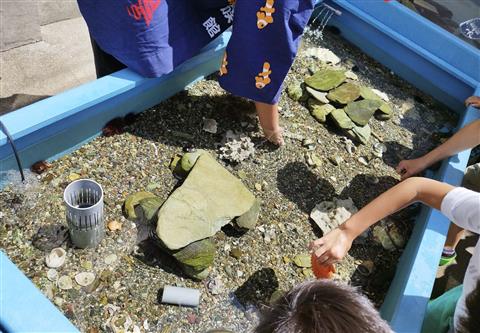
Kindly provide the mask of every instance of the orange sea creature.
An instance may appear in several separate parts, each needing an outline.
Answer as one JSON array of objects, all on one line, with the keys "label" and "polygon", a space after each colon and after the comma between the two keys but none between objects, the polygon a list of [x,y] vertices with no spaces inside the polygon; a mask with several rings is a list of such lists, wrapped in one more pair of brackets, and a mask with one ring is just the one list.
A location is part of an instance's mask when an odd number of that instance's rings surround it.
[{"label": "orange sea creature", "polygon": [[333,264],[327,265],[320,264],[314,254],[312,254],[311,259],[312,266],[312,270],[316,278],[318,279],[322,278],[327,279],[331,279],[336,271],[334,266]]}]

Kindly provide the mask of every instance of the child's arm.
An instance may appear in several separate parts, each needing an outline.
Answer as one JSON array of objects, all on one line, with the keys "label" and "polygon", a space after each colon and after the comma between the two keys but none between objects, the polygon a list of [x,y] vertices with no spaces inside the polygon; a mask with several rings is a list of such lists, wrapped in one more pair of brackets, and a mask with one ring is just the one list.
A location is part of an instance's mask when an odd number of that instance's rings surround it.
[{"label": "child's arm", "polygon": [[337,228],[320,238],[310,244],[310,248],[314,252],[320,263],[327,264],[331,264],[340,260],[344,257],[350,248],[352,243],[355,238],[376,222],[417,201],[439,210],[443,199],[450,190],[454,189],[452,185],[425,178],[416,177],[405,180],[379,196]]},{"label": "child's arm", "polygon": [[480,144],[480,120],[476,120],[461,129],[448,140],[438,147],[420,158],[409,160],[402,160],[397,167],[396,170],[401,176],[402,180],[419,173],[431,165],[445,158],[467,149],[472,148]]}]

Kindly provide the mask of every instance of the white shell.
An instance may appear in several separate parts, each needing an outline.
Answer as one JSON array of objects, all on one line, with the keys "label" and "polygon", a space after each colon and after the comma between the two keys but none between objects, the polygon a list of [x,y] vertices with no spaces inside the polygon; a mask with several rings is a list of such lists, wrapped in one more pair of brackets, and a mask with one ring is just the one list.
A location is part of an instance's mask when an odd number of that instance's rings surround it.
[{"label": "white shell", "polygon": [[117,255],[115,254],[111,254],[107,256],[104,259],[105,264],[110,265],[114,263],[117,259]]},{"label": "white shell", "polygon": [[54,269],[49,269],[47,272],[47,277],[50,281],[55,282],[58,278],[58,272]]},{"label": "white shell", "polygon": [[54,248],[46,257],[46,263],[47,267],[52,268],[57,268],[63,265],[65,261],[66,257],[66,252],[64,249],[60,248]]},{"label": "white shell", "polygon": [[94,282],[95,278],[95,274],[90,272],[82,272],[75,275],[75,281],[81,286],[87,286]]},{"label": "white shell", "polygon": [[73,288],[73,284],[72,280],[69,276],[63,275],[65,276],[61,276],[58,281],[58,287],[61,289],[66,290],[71,289]]}]

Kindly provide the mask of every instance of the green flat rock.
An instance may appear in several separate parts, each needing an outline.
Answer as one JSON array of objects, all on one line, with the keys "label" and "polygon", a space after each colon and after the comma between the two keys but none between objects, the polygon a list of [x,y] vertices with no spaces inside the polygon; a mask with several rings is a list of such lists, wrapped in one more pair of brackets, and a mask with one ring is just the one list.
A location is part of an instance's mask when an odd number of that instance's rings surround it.
[{"label": "green flat rock", "polygon": [[330,101],[342,104],[347,104],[354,101],[360,97],[360,88],[356,85],[352,83],[345,83],[340,86],[332,90],[328,93],[327,97]]},{"label": "green flat rock", "polygon": [[376,100],[380,101],[382,100],[381,97],[374,93],[371,88],[363,86],[361,86],[359,87],[360,91],[360,95],[363,99],[370,100]]},{"label": "green flat rock", "polygon": [[234,219],[248,213],[255,217],[252,213],[252,207],[256,202],[256,198],[244,185],[241,181],[230,173],[209,154],[204,152],[198,159],[182,185],[173,192],[159,210],[156,232],[157,236],[168,249],[173,250],[182,248],[193,242],[212,236],[224,226]]},{"label": "green flat rock", "polygon": [[312,88],[307,86],[306,89],[307,92],[318,101],[324,104],[328,104],[329,102],[329,101],[326,96],[327,96],[327,93],[318,91]]},{"label": "green flat rock", "polygon": [[322,70],[317,71],[314,75],[306,79],[305,82],[307,85],[316,90],[323,91],[328,91],[338,86],[344,82],[346,78],[345,76],[345,72],[340,70],[324,69],[320,69]]},{"label": "green flat rock", "polygon": [[310,268],[311,266],[311,255],[307,254],[297,254],[293,260],[294,264],[299,267],[304,268]]},{"label": "green flat rock", "polygon": [[312,115],[316,120],[322,123],[324,123],[326,120],[327,115],[331,113],[335,108],[332,105],[319,102],[315,99],[310,99],[308,105],[309,103],[309,108]]},{"label": "green flat rock", "polygon": [[343,109],[336,109],[331,111],[330,115],[335,123],[341,128],[344,129],[350,129],[354,127],[355,125],[352,121],[347,115]]},{"label": "green flat rock", "polygon": [[369,122],[370,118],[374,115],[375,111],[379,108],[382,102],[375,100],[360,100],[362,101],[353,102],[349,103],[345,108],[345,112],[352,121],[361,126],[365,126]]},{"label": "green flat rock", "polygon": [[375,114],[375,117],[379,120],[386,120],[390,119],[393,115],[393,112],[391,107],[388,103],[384,102],[383,102],[381,106],[378,109]]},{"label": "green flat rock", "polygon": [[287,86],[287,93],[290,98],[295,101],[299,101],[302,97],[303,93],[303,90],[300,82],[294,81]]},{"label": "green flat rock", "polygon": [[348,134],[359,141],[363,144],[367,144],[370,138],[371,134],[371,129],[369,125],[367,123],[367,125],[360,127],[362,126],[357,126],[355,125],[352,129],[348,131]]}]

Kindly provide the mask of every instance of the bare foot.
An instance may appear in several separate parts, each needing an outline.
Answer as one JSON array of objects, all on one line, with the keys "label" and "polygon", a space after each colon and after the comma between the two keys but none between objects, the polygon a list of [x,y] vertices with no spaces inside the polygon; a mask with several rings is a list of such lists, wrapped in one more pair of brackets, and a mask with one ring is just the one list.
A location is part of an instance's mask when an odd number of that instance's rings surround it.
[{"label": "bare foot", "polygon": [[279,125],[278,104],[268,104],[257,102],[255,102],[255,105],[260,124],[267,140],[278,146],[281,146],[285,144],[283,137],[283,129]]}]

